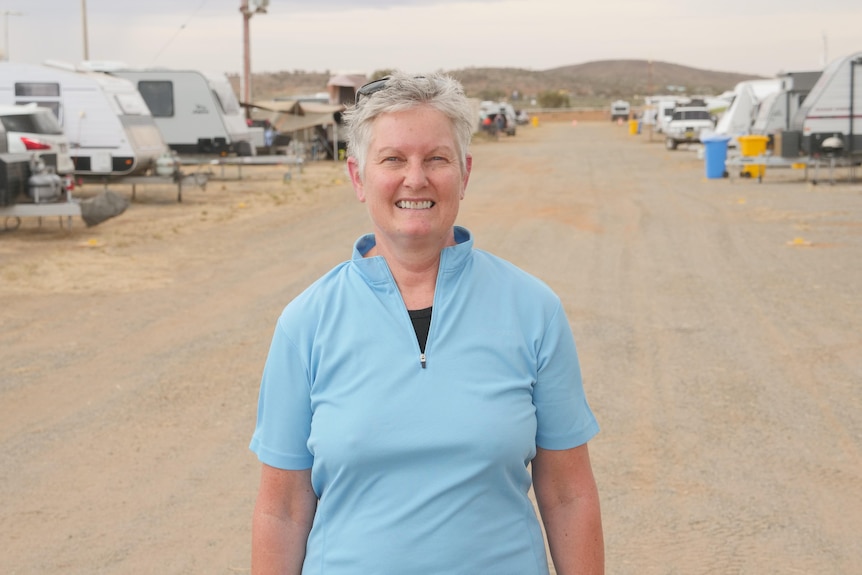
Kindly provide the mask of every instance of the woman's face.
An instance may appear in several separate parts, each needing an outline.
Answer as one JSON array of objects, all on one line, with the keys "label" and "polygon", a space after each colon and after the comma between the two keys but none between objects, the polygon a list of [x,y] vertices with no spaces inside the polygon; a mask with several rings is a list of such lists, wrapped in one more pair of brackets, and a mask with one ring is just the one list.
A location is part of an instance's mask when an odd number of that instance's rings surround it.
[{"label": "woman's face", "polygon": [[441,243],[441,247],[452,239],[452,230],[468,180],[472,159],[468,156],[465,173],[461,171],[455,135],[451,122],[444,114],[429,106],[421,106],[405,111],[383,114],[374,119],[364,174],[359,174],[356,162],[351,158],[348,162],[351,177],[358,199],[366,204],[374,227],[378,244],[385,243],[391,247]]}]

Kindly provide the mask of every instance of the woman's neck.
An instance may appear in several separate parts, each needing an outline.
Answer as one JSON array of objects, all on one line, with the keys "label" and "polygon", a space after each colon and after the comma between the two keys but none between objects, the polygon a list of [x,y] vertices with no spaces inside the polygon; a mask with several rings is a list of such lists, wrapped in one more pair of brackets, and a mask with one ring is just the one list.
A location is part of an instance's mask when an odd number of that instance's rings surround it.
[{"label": "woman's neck", "polygon": [[378,255],[385,259],[407,308],[412,310],[432,307],[442,248],[446,246],[439,246],[433,249],[417,250],[394,250],[385,245],[377,244],[366,256]]}]

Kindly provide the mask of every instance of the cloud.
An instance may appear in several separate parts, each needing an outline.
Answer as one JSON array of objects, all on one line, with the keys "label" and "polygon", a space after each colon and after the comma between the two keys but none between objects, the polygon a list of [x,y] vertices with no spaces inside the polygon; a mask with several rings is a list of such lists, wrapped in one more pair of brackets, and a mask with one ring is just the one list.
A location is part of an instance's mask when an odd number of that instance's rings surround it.
[{"label": "cloud", "polygon": [[[605,0],[587,3],[564,0],[271,0],[267,14],[255,15],[250,22],[252,67],[254,71],[306,70],[311,71],[366,71],[395,67],[410,71],[447,70],[469,67],[517,67],[539,70],[603,59],[651,59],[716,70],[772,75],[781,70],[811,69],[821,65],[826,50],[830,59],[862,49],[858,28],[862,15],[862,4],[856,0],[826,0],[818,4],[800,0],[729,0],[708,4],[679,0]],[[161,66],[237,73],[242,69],[242,20],[239,0],[148,0],[144,2],[119,2],[115,0],[87,0],[89,59],[122,61],[136,67]],[[4,8],[25,13],[8,17],[11,31],[7,39],[12,59],[34,63],[53,58],[78,63],[83,57],[81,3],[71,0],[6,0]]]}]

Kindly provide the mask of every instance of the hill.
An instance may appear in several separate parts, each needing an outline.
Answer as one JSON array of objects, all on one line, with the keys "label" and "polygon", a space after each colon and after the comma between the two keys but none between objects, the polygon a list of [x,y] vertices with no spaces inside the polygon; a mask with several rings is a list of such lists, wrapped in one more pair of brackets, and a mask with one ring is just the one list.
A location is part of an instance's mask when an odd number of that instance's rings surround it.
[{"label": "hill", "polygon": [[[604,60],[538,71],[519,68],[470,68],[446,71],[462,82],[468,95],[483,99],[519,99],[528,101],[542,93],[556,91],[568,92],[572,106],[604,106],[611,100],[620,98],[638,102],[646,95],[666,93],[671,90],[692,94],[719,94],[734,87],[740,81],[757,78],[747,74],[699,69],[666,62],[639,60]],[[285,71],[272,73],[253,74],[252,84],[256,100],[312,94],[325,91],[330,72]],[[230,78],[239,94],[239,75]]]}]

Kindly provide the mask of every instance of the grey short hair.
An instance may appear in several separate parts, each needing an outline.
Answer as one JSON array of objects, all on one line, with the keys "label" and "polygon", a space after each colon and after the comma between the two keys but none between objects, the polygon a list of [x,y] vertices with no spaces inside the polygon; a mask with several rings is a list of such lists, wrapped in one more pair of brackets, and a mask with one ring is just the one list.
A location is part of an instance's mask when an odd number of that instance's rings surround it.
[{"label": "grey short hair", "polygon": [[374,120],[381,114],[404,111],[423,105],[428,105],[443,113],[452,122],[462,172],[466,171],[466,157],[478,118],[460,83],[456,79],[442,73],[434,73],[416,76],[399,71],[389,76],[383,88],[367,96],[357,95],[357,104],[345,111],[343,117],[347,130],[348,154],[357,160],[360,175],[364,173],[368,149],[371,142],[371,127]]}]

